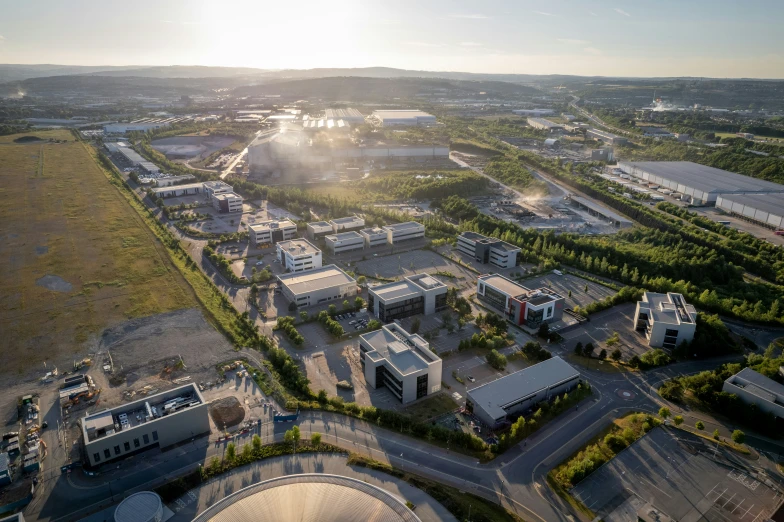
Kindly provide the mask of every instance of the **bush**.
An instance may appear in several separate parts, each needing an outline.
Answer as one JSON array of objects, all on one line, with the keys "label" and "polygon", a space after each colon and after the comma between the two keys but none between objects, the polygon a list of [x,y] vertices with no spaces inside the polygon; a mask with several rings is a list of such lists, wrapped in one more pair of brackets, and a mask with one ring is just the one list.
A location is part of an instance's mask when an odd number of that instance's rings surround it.
[{"label": "bush", "polygon": [[731,436],[733,441],[738,444],[743,444],[745,441],[745,433],[740,430],[734,430]]},{"label": "bush", "polygon": [[620,436],[613,434],[609,434],[604,438],[604,442],[613,452],[617,453],[619,452],[628,446],[627,440]]},{"label": "bush", "polygon": [[533,362],[537,362],[547,360],[551,358],[552,354],[547,350],[542,348],[538,342],[528,341],[521,349],[521,351],[525,357],[529,360]]},{"label": "bush", "polygon": [[506,367],[507,363],[506,357],[498,352],[497,350],[493,349],[486,357],[488,363],[494,368],[498,370],[502,370]]}]

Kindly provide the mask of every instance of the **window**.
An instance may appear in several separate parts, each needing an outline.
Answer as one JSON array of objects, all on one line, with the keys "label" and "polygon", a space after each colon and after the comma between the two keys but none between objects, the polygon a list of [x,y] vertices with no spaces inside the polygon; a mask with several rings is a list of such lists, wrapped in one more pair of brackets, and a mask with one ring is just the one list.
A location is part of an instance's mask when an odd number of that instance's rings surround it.
[{"label": "window", "polygon": [[121,452],[119,444],[114,447],[114,451],[115,455],[119,455]]},{"label": "window", "polygon": [[105,449],[104,452],[104,457],[108,459],[111,458],[111,453],[109,449]]},{"label": "window", "polygon": [[136,448],[140,447],[140,442],[138,438],[135,438],[134,441],[134,447]]},{"label": "window", "polygon": [[671,337],[677,337],[678,335],[678,330],[672,329],[666,329],[665,334],[666,336]]},{"label": "window", "polygon": [[143,437],[144,442],[145,444],[149,444],[149,438],[148,434],[144,434]]},{"label": "window", "polygon": [[94,453],[93,458],[95,462],[100,462],[100,454],[98,453]]},{"label": "window", "polygon": [[158,441],[158,435],[157,431],[153,431],[152,433],[153,439],[154,441]]},{"label": "window", "polygon": [[126,442],[128,441],[124,442],[124,450],[126,451],[130,451],[130,442]]}]

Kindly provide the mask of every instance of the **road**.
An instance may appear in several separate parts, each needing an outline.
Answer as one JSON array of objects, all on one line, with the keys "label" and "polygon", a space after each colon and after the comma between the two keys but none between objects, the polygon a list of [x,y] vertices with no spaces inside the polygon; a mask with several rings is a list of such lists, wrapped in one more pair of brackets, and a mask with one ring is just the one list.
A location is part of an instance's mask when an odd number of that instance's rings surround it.
[{"label": "road", "polygon": [[580,99],[579,97],[573,95],[574,99],[568,104],[580,114],[596,124],[609,130],[617,134],[633,137],[639,137],[639,136],[628,131],[608,124],[602,120],[577,105]]}]

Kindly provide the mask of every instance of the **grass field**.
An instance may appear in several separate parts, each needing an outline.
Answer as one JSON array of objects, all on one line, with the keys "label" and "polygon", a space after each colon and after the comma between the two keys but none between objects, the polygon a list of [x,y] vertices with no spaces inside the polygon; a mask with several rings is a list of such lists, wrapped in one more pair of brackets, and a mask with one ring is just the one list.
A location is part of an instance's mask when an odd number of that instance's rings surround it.
[{"label": "grass field", "polygon": [[[784,143],[784,138],[772,137],[765,136],[759,135],[755,135],[754,138],[756,140],[763,139],[768,140],[768,142],[780,144]],[[715,135],[722,138],[734,138],[738,136],[734,133],[716,132]]]},{"label": "grass field", "polygon": [[413,418],[417,422],[425,422],[435,417],[452,411],[458,408],[457,404],[447,393],[441,393],[429,398],[425,399],[405,408],[404,412]]},{"label": "grass field", "polygon": [[[110,325],[134,317],[140,317],[196,305],[190,289],[180,274],[172,265],[163,247],[100,169],[84,144],[73,140],[68,131],[46,131],[23,134],[55,139],[69,139],[69,143],[43,143],[13,144],[14,136],[0,137],[0,193],[3,197],[0,206],[0,256],[5,268],[0,276],[0,329],[4,333],[5,363],[1,372],[21,373],[46,361],[56,365],[95,348],[94,336]],[[59,287],[55,290],[39,285],[43,276],[56,276]]]}]

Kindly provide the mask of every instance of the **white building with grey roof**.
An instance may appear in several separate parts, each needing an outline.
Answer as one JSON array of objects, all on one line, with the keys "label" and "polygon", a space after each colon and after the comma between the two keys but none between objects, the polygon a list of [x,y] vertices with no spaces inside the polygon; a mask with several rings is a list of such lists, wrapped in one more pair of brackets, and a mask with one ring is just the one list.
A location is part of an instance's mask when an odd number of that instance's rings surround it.
[{"label": "white building with grey roof", "polygon": [[773,415],[784,420],[784,385],[777,382],[749,368],[745,368],[736,374],[730,377],[724,382],[722,391],[736,395],[745,403],[754,404],[762,411]]},{"label": "white building with grey roof", "polygon": [[364,237],[355,231],[350,231],[325,236],[324,239],[327,250],[334,255],[351,251],[364,249]]},{"label": "white building with grey roof", "polygon": [[726,212],[768,228],[778,229],[784,229],[784,193],[771,193],[769,194],[722,194],[717,196],[716,207]]},{"label": "white building with grey roof", "polygon": [[363,236],[365,244],[365,248],[371,248],[386,245],[388,240],[388,234],[386,230],[378,227],[364,228],[360,231],[360,235]]},{"label": "white building with grey roof", "polygon": [[558,395],[566,393],[575,388],[581,379],[579,372],[558,356],[505,376],[467,391],[466,408],[488,426],[493,429],[504,425],[541,402],[552,400]]},{"label": "white building with grey roof", "polygon": [[349,231],[362,229],[365,225],[365,220],[358,216],[349,216],[347,217],[339,218],[329,221],[330,224],[334,233],[346,232]]},{"label": "white building with grey roof", "polygon": [[329,108],[325,110],[325,120],[342,120],[350,124],[355,125],[364,124],[365,118],[360,111],[354,108],[339,108],[335,109]]},{"label": "white building with grey roof", "polygon": [[430,350],[429,343],[419,335],[409,333],[397,324],[393,323],[380,329],[360,336],[360,360],[367,384],[376,389],[386,387],[401,403],[405,404],[437,392],[441,390],[442,372],[442,361],[439,356]]},{"label": "white building with grey roof", "polygon": [[425,233],[425,226],[417,222],[406,222],[397,224],[388,225],[381,228],[387,232],[387,242],[393,245],[408,240],[420,238],[423,238]]},{"label": "white building with grey roof", "polygon": [[517,256],[521,249],[499,239],[486,236],[470,231],[465,231],[458,236],[457,241],[457,250],[472,258],[478,262],[485,264],[490,264],[499,268],[513,268],[516,266]]},{"label": "white building with grey roof", "polygon": [[289,272],[300,272],[320,268],[322,267],[322,253],[320,249],[305,239],[294,239],[287,241],[281,241],[276,244],[276,252],[278,260],[285,269]]},{"label": "white building with grey roof", "polygon": [[355,280],[335,265],[328,265],[317,269],[280,275],[277,278],[282,293],[290,302],[294,302],[299,307],[307,307],[320,304],[336,302],[338,306],[343,300],[354,298],[357,294],[357,285]]},{"label": "white building with grey roof", "polygon": [[697,312],[693,305],[687,304],[682,294],[645,292],[641,301],[637,303],[634,320],[635,330],[644,333],[650,347],[661,347],[671,350],[684,341],[690,342],[693,338],[696,330]]},{"label": "white building with grey roof", "polygon": [[418,274],[406,277],[402,280],[369,288],[367,309],[374,316],[382,321],[387,322],[419,314],[429,315],[446,309],[448,287],[436,278],[427,274]]},{"label": "white building with grey roof", "polygon": [[414,126],[433,125],[437,123],[436,117],[430,114],[420,110],[410,110],[405,109],[401,110],[381,110],[373,111],[369,119],[376,122],[382,127],[403,126]]}]

